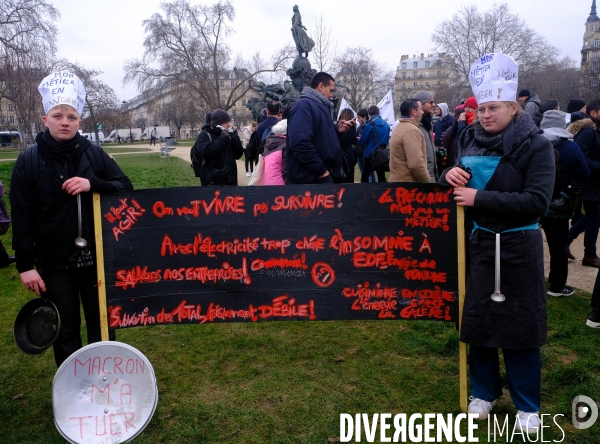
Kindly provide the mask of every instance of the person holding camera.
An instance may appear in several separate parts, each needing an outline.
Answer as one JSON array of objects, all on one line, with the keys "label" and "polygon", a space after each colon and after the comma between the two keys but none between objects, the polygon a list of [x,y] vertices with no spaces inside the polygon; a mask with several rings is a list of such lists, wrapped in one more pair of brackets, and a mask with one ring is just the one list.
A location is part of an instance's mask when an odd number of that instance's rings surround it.
[{"label": "person holding camera", "polygon": [[202,163],[200,170],[200,181],[202,186],[211,186],[238,185],[237,161],[243,154],[243,147],[239,136],[236,130],[232,128],[231,118],[227,112],[221,109],[217,109],[212,112],[211,122],[203,126],[201,131],[197,138],[195,145],[196,152]]}]

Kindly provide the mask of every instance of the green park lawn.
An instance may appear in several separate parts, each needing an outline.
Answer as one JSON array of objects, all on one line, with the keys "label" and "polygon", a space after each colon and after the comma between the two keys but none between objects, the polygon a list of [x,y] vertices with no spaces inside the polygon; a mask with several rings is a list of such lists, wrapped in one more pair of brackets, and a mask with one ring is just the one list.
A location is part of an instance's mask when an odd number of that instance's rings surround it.
[{"label": "green park lawn", "polygon": [[[155,369],[159,394],[158,405],[153,419],[135,443],[326,443],[339,435],[339,413],[459,413],[459,380],[458,335],[453,324],[421,321],[337,321],[333,322],[277,322],[139,327],[116,331],[118,340],[131,345],[146,355]],[[22,287],[17,270],[12,266],[0,270],[0,443],[64,443],[54,424],[52,406],[52,382],[56,369],[51,350],[36,356],[25,355],[16,347],[13,336],[14,319],[21,306],[33,296]],[[590,307],[590,293],[578,290],[573,297],[549,299],[549,339],[542,351],[542,413],[565,415],[556,419],[566,434],[565,443],[600,443],[600,423],[586,430],[576,430],[571,423],[571,400],[577,395],[587,395],[600,402],[600,331],[584,326]],[[175,157],[167,158],[143,154],[114,156],[137,189],[198,185],[188,163]],[[493,412],[503,415],[517,413],[506,391]],[[0,179],[10,191],[10,175],[14,162],[0,162]],[[562,432],[556,426],[545,430],[545,441],[561,440]],[[487,443],[487,423],[483,421],[475,435]],[[0,239],[10,252],[11,230]]]}]

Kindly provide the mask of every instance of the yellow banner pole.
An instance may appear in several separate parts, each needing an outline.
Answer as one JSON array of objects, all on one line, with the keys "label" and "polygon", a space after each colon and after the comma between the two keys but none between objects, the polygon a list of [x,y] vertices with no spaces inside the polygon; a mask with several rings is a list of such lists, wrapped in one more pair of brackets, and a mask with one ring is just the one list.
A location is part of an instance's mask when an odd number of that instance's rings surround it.
[{"label": "yellow banner pole", "polygon": [[[459,309],[459,335],[461,329],[465,295],[466,291],[466,278],[465,223],[465,210],[463,206],[457,206],[457,227],[458,275]],[[461,409],[465,414],[467,411],[467,349],[465,343],[459,341],[459,373],[460,395],[460,405]]]},{"label": "yellow banner pole", "polygon": [[94,217],[94,224],[96,251],[97,275],[98,280],[97,284],[100,314],[101,336],[102,341],[109,341],[108,330],[107,308],[106,295],[104,261],[102,231],[102,218],[99,193],[93,193]]}]

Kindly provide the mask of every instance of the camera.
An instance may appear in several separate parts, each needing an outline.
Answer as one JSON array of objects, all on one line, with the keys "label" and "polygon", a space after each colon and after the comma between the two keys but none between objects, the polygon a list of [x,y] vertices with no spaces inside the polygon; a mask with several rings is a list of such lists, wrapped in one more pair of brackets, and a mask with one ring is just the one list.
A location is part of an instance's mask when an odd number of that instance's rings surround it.
[{"label": "camera", "polygon": [[215,126],[223,131],[227,131],[230,134],[232,134],[236,131],[232,128],[230,128],[228,129],[220,125],[217,125]]}]

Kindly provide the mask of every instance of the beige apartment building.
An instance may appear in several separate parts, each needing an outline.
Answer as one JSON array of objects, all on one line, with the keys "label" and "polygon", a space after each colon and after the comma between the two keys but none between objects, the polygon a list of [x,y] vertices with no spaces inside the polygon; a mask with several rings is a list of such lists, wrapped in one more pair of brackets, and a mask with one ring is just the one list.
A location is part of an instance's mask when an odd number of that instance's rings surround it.
[{"label": "beige apartment building", "polygon": [[[131,100],[122,103],[122,110],[129,113],[129,120],[133,127],[139,127],[143,121],[145,127],[156,125],[166,125],[164,106],[171,105],[180,109],[193,103],[194,115],[187,117],[178,135],[177,129],[173,122],[170,122],[171,132],[174,137],[183,138],[191,138],[196,137],[205,121],[206,114],[211,111],[203,100],[199,99],[194,91],[184,86],[173,88],[152,91],[141,94]],[[242,127],[249,126],[253,119],[251,111],[245,106],[251,97],[259,97],[255,91],[249,90],[228,111],[231,116],[235,126]],[[227,99],[233,88],[249,76],[247,70],[241,70],[235,69],[222,72],[219,82],[221,101],[221,106],[225,106]],[[194,119],[194,124],[190,125],[190,119]]]},{"label": "beige apartment building", "polygon": [[596,9],[596,1],[593,0],[590,13],[585,24],[585,31],[583,37],[583,44],[581,52],[580,93],[581,97],[587,97],[595,93],[599,90],[600,63],[600,19],[597,14]]},{"label": "beige apartment building", "polygon": [[418,56],[409,57],[409,55],[402,55],[400,62],[397,68],[395,80],[395,105],[398,106],[404,100],[413,96],[416,91],[423,90],[428,90],[433,92],[447,82],[449,78],[447,71],[443,65],[444,60],[447,56],[444,54],[430,54],[426,56],[423,52]]}]

